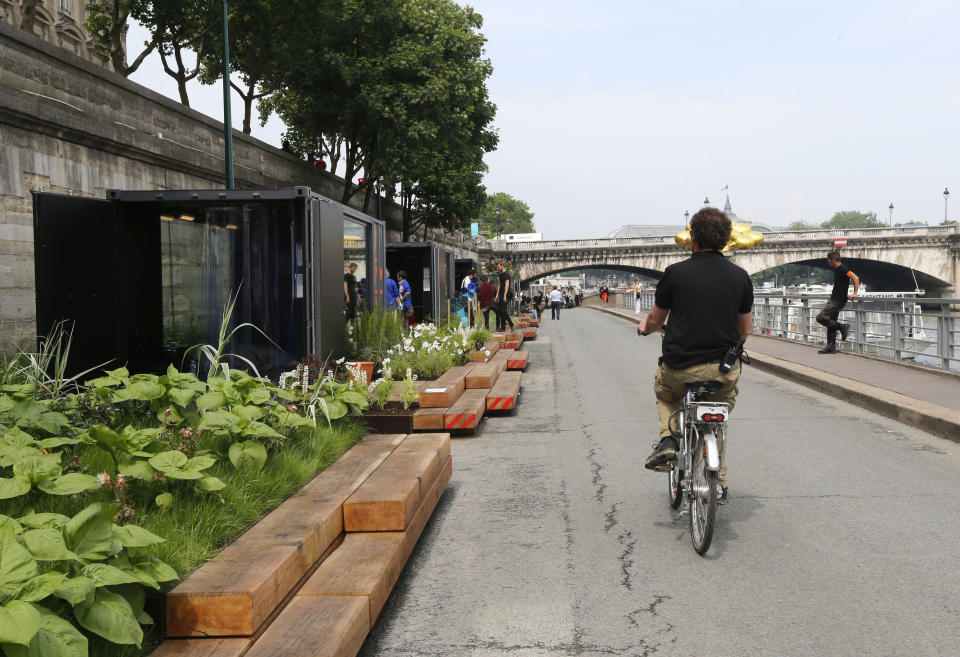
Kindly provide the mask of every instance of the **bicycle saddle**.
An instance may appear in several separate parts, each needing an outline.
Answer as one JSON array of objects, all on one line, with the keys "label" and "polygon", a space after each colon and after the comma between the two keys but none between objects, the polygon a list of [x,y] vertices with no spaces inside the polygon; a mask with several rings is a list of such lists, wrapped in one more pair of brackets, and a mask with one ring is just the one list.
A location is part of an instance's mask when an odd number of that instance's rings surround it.
[{"label": "bicycle saddle", "polygon": [[688,389],[693,392],[695,396],[711,394],[717,391],[722,385],[721,381],[711,380],[701,381],[689,382],[686,384]]}]

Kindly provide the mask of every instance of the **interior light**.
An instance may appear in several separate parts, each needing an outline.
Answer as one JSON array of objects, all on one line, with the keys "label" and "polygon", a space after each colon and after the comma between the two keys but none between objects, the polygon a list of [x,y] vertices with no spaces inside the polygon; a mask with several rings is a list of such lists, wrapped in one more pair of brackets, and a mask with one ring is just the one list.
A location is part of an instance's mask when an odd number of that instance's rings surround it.
[{"label": "interior light", "polygon": [[237,230],[238,228],[238,226],[234,224],[227,224],[226,228],[229,229],[233,230]]},{"label": "interior light", "polygon": [[187,221],[195,221],[195,217],[191,215],[185,214],[181,214],[179,217],[180,220]]},{"label": "interior light", "polygon": [[161,215],[160,218],[163,221],[171,222],[175,220],[175,218],[171,216],[167,215]]}]

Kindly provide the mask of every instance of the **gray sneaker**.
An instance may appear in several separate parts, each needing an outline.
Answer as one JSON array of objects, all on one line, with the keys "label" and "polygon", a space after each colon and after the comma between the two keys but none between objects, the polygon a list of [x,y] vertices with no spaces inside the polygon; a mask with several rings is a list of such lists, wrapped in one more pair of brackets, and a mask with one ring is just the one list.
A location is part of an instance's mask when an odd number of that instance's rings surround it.
[{"label": "gray sneaker", "polygon": [[669,436],[661,438],[658,444],[645,462],[645,468],[653,470],[670,462],[676,459],[677,455],[677,444],[674,438]]},{"label": "gray sneaker", "polygon": [[720,486],[719,484],[717,485],[718,491],[718,504],[723,505],[727,504],[729,495],[728,491],[728,487],[724,486]]}]

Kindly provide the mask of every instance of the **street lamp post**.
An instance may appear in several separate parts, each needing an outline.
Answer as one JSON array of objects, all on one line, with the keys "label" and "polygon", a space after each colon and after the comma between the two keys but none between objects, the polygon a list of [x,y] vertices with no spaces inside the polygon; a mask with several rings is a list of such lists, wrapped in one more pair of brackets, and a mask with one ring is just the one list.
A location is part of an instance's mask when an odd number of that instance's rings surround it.
[{"label": "street lamp post", "polygon": [[889,226],[891,227],[893,226],[892,221],[892,216],[894,208],[894,204],[891,202],[888,209],[889,209]]},{"label": "street lamp post", "polygon": [[499,205],[495,207],[495,213],[497,230],[500,230],[500,224],[499,222],[501,213],[501,209]]},{"label": "street lamp post", "polygon": [[948,222],[948,200],[950,192],[948,188],[945,188],[943,195],[945,207],[944,214],[944,223]]},{"label": "street lamp post", "polygon": [[684,221],[684,226],[687,226],[689,223],[689,215],[690,217],[689,211],[685,210],[684,215],[685,223]]},{"label": "street lamp post", "polygon": [[704,203],[703,201],[704,206],[708,206],[710,203],[710,202],[709,198],[705,196]]}]

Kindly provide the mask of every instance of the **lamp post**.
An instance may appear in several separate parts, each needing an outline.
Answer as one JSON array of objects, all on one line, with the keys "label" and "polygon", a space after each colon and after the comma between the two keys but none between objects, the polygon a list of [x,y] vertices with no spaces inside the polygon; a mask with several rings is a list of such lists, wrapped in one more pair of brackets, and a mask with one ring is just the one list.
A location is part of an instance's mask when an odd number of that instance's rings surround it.
[{"label": "lamp post", "polygon": [[704,203],[703,201],[704,206],[708,206],[710,203],[710,202],[709,198],[705,196]]},{"label": "lamp post", "polygon": [[234,189],[233,149],[232,134],[231,100],[228,25],[228,19],[227,0],[222,0],[222,32],[223,54],[223,95],[224,115],[223,122],[224,126],[225,154],[224,152],[226,189]]},{"label": "lamp post", "polygon": [[501,209],[499,205],[498,204],[495,208],[496,224],[498,231],[500,228],[500,224],[499,222],[501,213]]},{"label": "lamp post", "polygon": [[689,215],[690,217],[689,211],[685,210],[684,215],[684,226],[686,227],[689,223]]},{"label": "lamp post", "polygon": [[948,222],[948,200],[950,192],[948,188],[945,188],[943,195],[945,207],[944,212],[944,223]]},{"label": "lamp post", "polygon": [[891,202],[888,209],[889,211],[889,226],[892,227],[892,216],[894,208],[894,204]]}]

